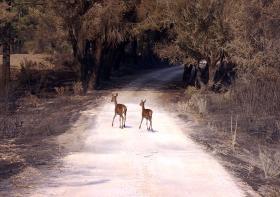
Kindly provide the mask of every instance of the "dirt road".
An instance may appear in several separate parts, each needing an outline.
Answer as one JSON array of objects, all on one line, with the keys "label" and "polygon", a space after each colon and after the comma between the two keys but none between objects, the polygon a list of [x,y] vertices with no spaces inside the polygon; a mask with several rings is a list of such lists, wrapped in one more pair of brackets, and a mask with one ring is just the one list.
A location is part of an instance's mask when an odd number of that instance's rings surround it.
[{"label": "dirt road", "polygon": [[[110,102],[110,96],[106,97],[105,105],[101,106],[97,111],[92,109],[83,112],[84,116],[97,116],[95,123],[81,131],[79,120],[71,133],[66,133],[58,138],[58,142],[64,147],[70,150],[69,154],[62,158],[63,164],[60,170],[51,169],[46,172],[46,177],[36,189],[32,191],[31,196],[103,197],[119,196],[144,197],[157,197],[161,196],[172,197],[188,196],[225,197],[234,197],[245,196],[244,192],[238,187],[234,180],[218,162],[211,156],[207,154],[185,134],[188,129],[188,125],[177,118],[175,113],[164,110],[164,106],[169,103],[161,103],[162,98],[166,92],[158,89],[166,82],[176,77],[180,77],[182,67],[175,67],[156,71],[134,81],[118,91],[119,95],[118,102],[126,104],[128,108],[127,129],[118,129],[119,122],[116,118],[114,129],[110,126],[113,116],[114,104]],[[145,127],[145,121],[141,130],[138,129],[141,117],[140,99],[147,99],[146,107],[153,109],[154,113],[154,119],[153,124],[155,132],[148,132]]]}]

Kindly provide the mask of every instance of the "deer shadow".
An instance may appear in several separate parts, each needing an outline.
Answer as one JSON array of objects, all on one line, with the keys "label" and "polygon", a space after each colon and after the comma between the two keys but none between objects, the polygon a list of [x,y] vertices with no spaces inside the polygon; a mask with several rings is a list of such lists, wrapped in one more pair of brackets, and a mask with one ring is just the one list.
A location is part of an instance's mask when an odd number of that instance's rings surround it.
[{"label": "deer shadow", "polygon": [[156,133],[160,132],[157,130],[149,130],[145,129],[141,129],[138,131],[143,132]]},{"label": "deer shadow", "polygon": [[129,129],[133,128],[133,126],[127,125],[123,128],[125,129]]},{"label": "deer shadow", "polygon": [[101,180],[94,181],[82,182],[69,182],[67,181],[63,182],[59,182],[49,183],[48,186],[51,187],[55,188],[63,186],[70,187],[75,187],[88,186],[95,185],[104,184],[110,181],[109,179],[103,179]]}]

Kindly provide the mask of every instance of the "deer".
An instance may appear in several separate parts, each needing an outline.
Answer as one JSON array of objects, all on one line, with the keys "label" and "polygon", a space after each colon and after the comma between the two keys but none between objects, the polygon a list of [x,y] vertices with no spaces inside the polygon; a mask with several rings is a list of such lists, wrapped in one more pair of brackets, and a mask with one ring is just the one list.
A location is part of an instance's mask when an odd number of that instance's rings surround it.
[{"label": "deer", "polygon": [[117,115],[121,116],[120,117],[120,127],[121,129],[125,128],[126,116],[127,112],[127,108],[126,106],[122,104],[118,104],[117,101],[118,93],[114,94],[116,95],[112,94],[112,97],[111,102],[114,102],[115,106],[115,114],[113,118],[112,124],[112,128],[114,125],[114,121]]},{"label": "deer", "polygon": [[[146,98],[145,100],[141,100],[140,105],[142,108],[142,117],[141,122],[139,128],[140,130],[141,128],[141,127],[144,117],[146,120],[147,131],[148,130],[149,130],[153,131],[152,124],[152,117],[153,111],[150,109],[145,109]],[[148,120],[150,124],[149,125],[148,127]]]}]

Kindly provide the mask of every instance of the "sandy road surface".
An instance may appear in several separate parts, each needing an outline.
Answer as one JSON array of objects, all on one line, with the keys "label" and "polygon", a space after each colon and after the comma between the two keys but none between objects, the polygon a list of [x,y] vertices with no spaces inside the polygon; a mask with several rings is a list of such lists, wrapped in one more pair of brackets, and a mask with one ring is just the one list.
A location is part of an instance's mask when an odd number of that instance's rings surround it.
[{"label": "sandy road surface", "polygon": [[[156,88],[180,74],[182,68],[174,67],[157,71],[134,81],[125,88],[118,91],[119,95],[118,101],[128,106],[127,127],[123,130],[118,128],[119,122],[116,117],[115,128],[111,127],[114,105],[108,101],[105,105],[101,106],[98,111],[90,109],[82,113],[88,116],[98,116],[95,124],[85,130],[77,141],[73,134],[65,134],[59,137],[59,143],[73,151],[63,158],[63,166],[61,170],[49,170],[47,177],[30,196],[102,197],[124,197],[128,196],[135,197],[157,197],[161,196],[174,197],[184,196],[227,197],[234,197],[245,196],[242,190],[235,184],[234,180],[214,158],[207,154],[187,136],[183,132],[182,128],[188,129],[188,125],[180,120],[171,112],[165,112],[159,100],[165,93]],[[138,129],[141,117],[141,110],[139,103],[142,98],[147,98],[147,107],[152,108],[154,112],[154,126],[155,132],[148,132],[145,128],[145,121],[141,130]]]}]

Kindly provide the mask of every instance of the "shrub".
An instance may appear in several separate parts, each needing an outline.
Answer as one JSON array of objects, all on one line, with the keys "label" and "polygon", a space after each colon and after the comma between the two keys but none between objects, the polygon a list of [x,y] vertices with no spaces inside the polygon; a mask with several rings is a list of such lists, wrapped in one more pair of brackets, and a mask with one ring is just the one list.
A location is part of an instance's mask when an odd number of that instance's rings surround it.
[{"label": "shrub", "polygon": [[280,190],[277,186],[263,185],[258,189],[258,191],[262,196],[273,197],[279,197],[280,195]]},{"label": "shrub", "polygon": [[73,84],[73,90],[75,95],[82,95],[83,93],[83,89],[82,82],[77,82]]},{"label": "shrub", "polygon": [[178,102],[176,106],[177,110],[182,113],[184,113],[188,112],[188,111],[190,107],[188,102]]},{"label": "shrub", "polygon": [[199,114],[203,115],[207,113],[207,101],[206,96],[204,96],[201,94],[194,94],[189,101],[189,106],[194,109],[198,111]]},{"label": "shrub", "polygon": [[41,70],[37,68],[39,67],[38,63],[29,60],[25,60],[25,61],[21,63],[21,68],[20,72],[17,77],[18,79],[19,85],[31,92],[35,93],[40,91],[41,87],[43,87],[44,84],[46,80],[47,73],[45,70]]},{"label": "shrub", "polygon": [[34,108],[39,106],[40,102],[41,103],[39,98],[35,95],[32,95],[32,94],[28,92],[29,93],[26,93],[25,97],[21,98],[21,102],[22,106],[27,106],[34,107]]},{"label": "shrub", "polygon": [[7,116],[2,116],[0,119],[0,136],[3,138],[12,138],[17,136],[21,134],[23,130],[22,131],[23,122],[19,117],[10,115],[5,115]]},{"label": "shrub", "polygon": [[54,88],[56,92],[59,96],[64,96],[66,92],[66,88],[64,87],[56,87]]},{"label": "shrub", "polygon": [[233,100],[237,106],[239,106],[243,113],[248,115],[271,116],[278,116],[280,111],[280,92],[278,87],[280,86],[280,74],[277,78],[273,75],[262,75],[258,72],[255,77],[249,76],[245,77],[244,79],[240,79],[236,85],[233,91]]},{"label": "shrub", "polygon": [[186,96],[190,98],[195,94],[199,93],[200,89],[199,91],[197,88],[189,86],[185,92]]},{"label": "shrub", "polygon": [[265,178],[276,178],[280,176],[280,152],[276,151],[272,152],[265,149],[261,149],[260,145],[259,147],[259,158],[262,166],[262,170],[263,170]]}]

